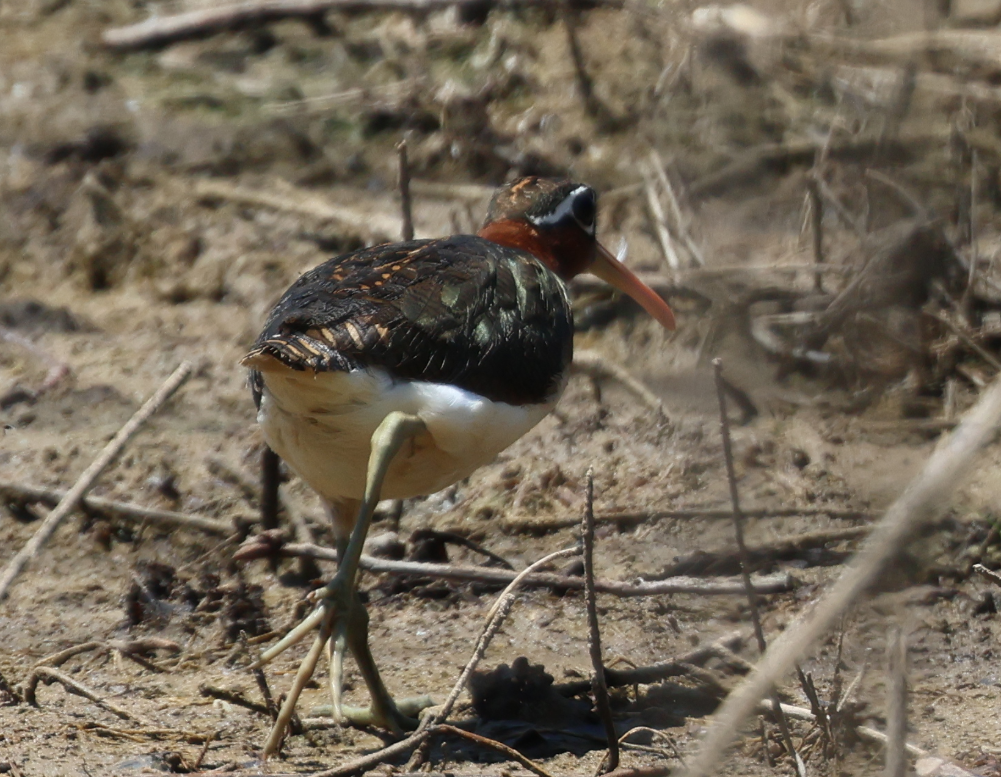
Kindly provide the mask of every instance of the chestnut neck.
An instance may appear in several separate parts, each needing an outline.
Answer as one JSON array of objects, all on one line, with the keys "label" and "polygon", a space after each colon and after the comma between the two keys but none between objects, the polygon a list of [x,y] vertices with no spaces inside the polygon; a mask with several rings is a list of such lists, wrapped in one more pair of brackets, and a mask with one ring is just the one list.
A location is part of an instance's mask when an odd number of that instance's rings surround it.
[{"label": "chestnut neck", "polygon": [[585,270],[593,258],[593,246],[590,253],[583,241],[572,239],[560,239],[558,235],[542,234],[536,226],[528,222],[515,219],[500,219],[486,224],[478,231],[477,235],[500,245],[524,251],[533,255],[564,281],[568,281]]}]

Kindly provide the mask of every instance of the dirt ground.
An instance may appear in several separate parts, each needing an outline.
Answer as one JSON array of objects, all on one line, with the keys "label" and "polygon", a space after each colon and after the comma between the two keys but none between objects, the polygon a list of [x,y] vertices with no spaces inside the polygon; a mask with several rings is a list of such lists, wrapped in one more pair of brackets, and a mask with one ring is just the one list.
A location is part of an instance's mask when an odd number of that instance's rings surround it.
[{"label": "dirt ground", "polygon": [[[756,344],[728,298],[779,267],[813,263],[803,201],[808,164],[788,159],[712,184],[751,148],[800,143],[834,127],[861,140],[925,132],[891,168],[954,228],[962,194],[945,136],[957,127],[997,135],[999,102],[943,98],[920,82],[904,117],[877,100],[832,103],[802,84],[812,76],[801,44],[735,33],[701,40],[698,5],[595,7],[579,16],[576,33],[599,108],[587,108],[559,12],[535,9],[343,16],[329,13],[325,30],[295,20],[146,51],[112,52],[99,44],[105,29],[212,4],[194,1],[0,0],[0,326],[22,339],[0,339],[0,482],[66,490],[125,421],[183,359],[194,363],[194,375],[92,488],[94,496],[217,519],[235,527],[228,537],[128,521],[99,509],[71,516],[0,602],[0,772],[18,775],[136,774],[169,771],[313,773],[382,746],[380,732],[324,727],[289,736],[279,760],[263,767],[259,754],[271,721],[219,691],[262,703],[248,663],[304,613],[303,596],[319,581],[303,579],[296,561],[233,562],[232,553],[258,517],[258,493],[226,472],[255,483],[263,445],[241,360],[272,304],[298,274],[338,251],[399,235],[395,143],[409,134],[418,237],[475,228],[492,188],[515,174],[569,174],[604,191],[600,238],[613,249],[626,237],[631,266],[650,277],[668,274],[639,181],[651,148],[667,159],[706,267],[676,277],[679,328],[669,337],[634,308],[581,288],[576,345],[627,367],[663,402],[665,418],[614,381],[575,374],[556,411],[493,463],[444,493],[405,502],[398,529],[386,504],[372,534],[396,531],[405,543],[418,528],[454,532],[483,545],[518,569],[577,540],[587,468],[594,468],[598,577],[646,582],[681,572],[709,581],[737,574],[732,525],[719,517],[663,517],[660,512],[729,507],[710,357],[716,356],[759,413],[733,429],[740,495],[746,510],[802,509],[802,515],[748,520],[756,574],[789,573],[792,589],[761,597],[764,634],[777,635],[839,575],[860,539],[833,539],[776,551],[778,540],[874,522],[919,470],[938,439],[930,424],[914,423],[912,374],[861,370],[836,376],[776,362]],[[1001,775],[998,591],[969,571],[974,562],[999,567],[999,446],[988,448],[945,514],[804,663],[825,703],[855,681],[845,718],[884,731],[888,633],[900,627],[909,644],[909,741],[987,777]],[[444,699],[473,648],[497,587],[365,574],[373,651],[392,693]],[[640,666],[666,661],[739,631],[743,659],[757,657],[744,596],[598,597],[605,661]],[[716,659],[665,684],[624,688],[615,697],[621,726],[650,725],[669,735],[623,757],[625,765],[678,765],[693,754],[720,694],[740,678],[738,666]],[[590,673],[583,598],[534,588],[523,593],[481,665],[489,670],[523,656],[562,684]],[[479,723],[480,732],[509,742],[557,774],[592,774],[603,755],[600,726],[578,707]],[[757,3],[758,22],[815,36],[865,41],[924,29],[924,3],[798,3]],[[829,743],[813,725],[793,720],[791,730],[812,774],[881,774],[881,750],[843,730]],[[764,748],[757,721],[726,762],[725,774],[790,773],[773,722]],[[525,770],[504,757],[449,739],[431,751],[432,769],[452,773],[513,774]],[[997,255],[997,158],[981,150],[981,195],[972,205],[980,256]],[[98,643],[59,664],[62,671],[123,711],[120,716],[56,684],[38,683],[34,705],[22,693],[42,659],[86,643]],[[33,535],[45,508],[6,496],[0,518],[0,565]],[[317,497],[292,476],[284,489],[321,543],[331,540]],[[299,645],[264,670],[274,694],[286,691],[307,645]],[[858,159],[840,159],[831,179],[854,210]],[[870,224],[899,219],[900,203],[885,191],[865,201]],[[855,245],[847,228],[829,215],[828,251],[843,262]],[[302,717],[328,701],[321,676],[299,702]],[[788,677],[781,693],[790,704],[810,707],[796,677]],[[138,663],[121,650],[129,642],[156,638]],[[482,563],[477,553],[449,544],[450,562]],[[959,381],[957,411],[974,402],[977,386]],[[792,272],[782,282],[809,291],[812,272]],[[364,704],[364,686],[351,666],[349,699]],[[44,391],[54,362],[70,372]],[[467,694],[453,718],[475,718]]]}]

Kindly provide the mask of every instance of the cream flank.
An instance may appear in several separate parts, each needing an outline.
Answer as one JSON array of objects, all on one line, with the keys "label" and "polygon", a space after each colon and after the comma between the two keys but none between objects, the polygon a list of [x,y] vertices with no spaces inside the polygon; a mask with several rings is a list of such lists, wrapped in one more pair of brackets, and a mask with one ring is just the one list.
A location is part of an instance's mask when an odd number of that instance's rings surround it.
[{"label": "cream flank", "polygon": [[534,427],[554,406],[563,388],[562,384],[547,403],[519,406],[493,401],[455,386],[419,381],[394,381],[385,370],[377,368],[347,372],[292,371],[284,368],[262,371],[265,386],[258,416],[267,443],[296,473],[328,501],[363,497],[372,434],[389,412],[398,411],[418,416],[428,428],[396,454],[380,493],[382,499],[404,498],[436,492],[471,474]]}]

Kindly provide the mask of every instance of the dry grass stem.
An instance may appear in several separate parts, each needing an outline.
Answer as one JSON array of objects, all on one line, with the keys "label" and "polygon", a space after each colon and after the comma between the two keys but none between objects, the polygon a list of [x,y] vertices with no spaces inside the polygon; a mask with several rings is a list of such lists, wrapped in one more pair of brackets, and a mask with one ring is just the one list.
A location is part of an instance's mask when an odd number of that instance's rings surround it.
[{"label": "dry grass stem", "polygon": [[[889,741],[887,735],[877,730],[867,726],[858,726],[853,730],[862,739],[885,747]],[[782,703],[781,708],[784,715],[788,718],[812,722],[816,722],[816,718],[809,709]],[[905,749],[908,755],[919,758],[929,755],[928,751],[909,743],[905,743]],[[760,707],[762,711],[772,712],[774,708],[772,700],[761,701]]]},{"label": "dry grass stem", "polygon": [[703,268],[706,263],[702,252],[692,238],[688,221],[683,214],[677,197],[663,161],[659,153],[655,149],[650,151],[650,165],[664,193],[674,224],[675,230],[679,234],[695,265]]},{"label": "dry grass stem", "polygon": [[610,379],[619,383],[644,404],[662,417],[667,418],[660,398],[641,381],[622,366],[611,361],[595,351],[584,350],[575,352],[572,365],[572,369],[588,375],[595,379]]},{"label": "dry grass stem", "polygon": [[47,683],[58,682],[69,692],[86,698],[100,707],[122,719],[129,720],[146,727],[151,725],[141,718],[114,704],[102,698],[93,690],[61,671],[51,667],[37,666],[25,684],[23,696],[29,704],[37,705],[36,691],[39,681]]},{"label": "dry grass stem", "polygon": [[927,311],[928,315],[945,325],[960,341],[996,370],[1001,371],[1001,361],[981,345],[975,341],[965,329],[943,313],[938,311]]},{"label": "dry grass stem", "polygon": [[[612,523],[622,525],[632,525],[661,520],[732,520],[732,510],[716,507],[696,507],[687,509],[634,511],[625,509],[596,515],[597,524]],[[800,508],[789,508],[767,509],[755,508],[742,510],[745,518],[764,519],[778,519],[796,517],[825,516],[833,520],[867,520],[872,518],[872,513],[864,510],[805,506]],[[525,531],[536,533],[552,532],[575,526],[578,521],[569,518],[541,521],[511,521],[505,525],[510,532]],[[902,422],[892,422],[894,428],[899,428]],[[949,422],[947,428],[951,428],[956,422]]]},{"label": "dry grass stem", "polygon": [[651,223],[657,236],[665,259],[676,279],[681,276],[681,263],[674,246],[664,211],[655,187],[653,175],[648,167],[643,170],[644,188]]},{"label": "dry grass stem", "polygon": [[0,602],[6,596],[12,583],[29,561],[33,558],[62,522],[78,505],[86,492],[151,416],[159,410],[181,385],[190,377],[193,367],[190,362],[183,362],[168,378],[163,384],[116,434],[90,466],[83,472],[74,485],[44,520],[32,537],[8,564],[0,579]]},{"label": "dry grass stem", "polygon": [[[108,29],[101,35],[101,42],[107,48],[122,51],[160,48],[184,40],[206,37],[220,33],[258,26],[286,19],[301,19],[314,25],[323,26],[323,14],[330,11],[349,13],[363,11],[398,11],[422,14],[463,4],[463,0],[247,0],[242,2],[167,16],[155,15],[145,21],[124,27]],[[537,0],[518,0],[521,5],[542,4]]]},{"label": "dry grass stem", "polygon": [[202,179],[194,184],[193,196],[200,199],[218,199],[302,215],[322,221],[332,222],[348,234],[356,235],[367,241],[376,242],[391,240],[398,234],[399,224],[397,219],[388,215],[346,206],[336,205],[316,195],[298,188],[287,182],[275,178],[267,185],[253,188],[231,184],[223,181]]},{"label": "dry grass stem", "polygon": [[[517,588],[533,571],[546,565],[555,560],[579,553],[579,548],[567,548],[552,553],[533,563],[515,577],[499,596],[487,614],[484,625],[472,655],[454,685],[445,702],[439,707],[429,711],[422,717],[421,723],[414,737],[427,733],[445,721],[467,684],[470,676],[484,656],[487,648],[513,606]],[[408,766],[412,771],[426,761],[429,738],[414,739],[415,745],[420,745],[411,758]]]},{"label": "dry grass stem", "polygon": [[[484,567],[468,567],[420,562],[394,561],[363,555],[361,561],[361,568],[371,572],[425,576],[446,579],[502,584],[517,582],[521,585],[533,587],[548,587],[567,590],[584,590],[583,578],[544,573],[516,573],[506,570]],[[636,584],[614,581],[596,580],[595,591],[623,597],[638,597],[656,595],[686,593],[702,595],[731,595],[744,593],[743,581],[732,578],[721,578],[710,581],[692,577],[678,576],[663,580]],[[777,593],[791,590],[794,579],[787,573],[777,573],[752,577],[752,586],[757,594]],[[294,557],[305,555],[321,560],[337,561],[336,550],[315,545],[297,544],[286,544],[275,550],[283,556]],[[237,554],[236,558],[263,557],[263,553],[250,556]]]},{"label": "dry grass stem", "polygon": [[398,162],[398,184],[401,201],[401,219],[402,223],[401,232],[402,240],[409,241],[414,239],[414,227],[411,188],[411,175],[408,154],[407,140],[403,139],[397,144]]},{"label": "dry grass stem", "polygon": [[588,468],[585,478],[585,507],[581,530],[583,545],[585,596],[589,638],[588,642],[593,674],[591,680],[591,685],[597,710],[605,731],[608,749],[607,762],[607,771],[613,771],[619,766],[619,749],[605,677],[596,600],[594,569],[594,551],[595,529],[593,506],[593,467]]},{"label": "dry grass stem", "polygon": [[971,468],[981,448],[996,432],[1001,419],[1001,382],[996,381],[966,415],[958,428],[940,444],[920,473],[887,511],[864,546],[827,593],[810,612],[780,635],[756,667],[755,672],[734,690],[716,713],[713,724],[688,772],[686,777],[705,777],[714,770],[743,724],[761,698],[767,695],[779,680],[823,633],[864,594],[878,575],[916,533],[917,529],[933,517]]},{"label": "dry grass stem", "polygon": [[[171,511],[156,509],[98,497],[84,496],[77,507],[82,510],[140,524],[146,523],[169,528],[187,528],[226,538],[234,533],[234,524],[229,522]],[[66,497],[67,490],[44,488],[7,481],[0,481],[0,498],[7,502],[38,503],[53,507]],[[249,517],[241,520],[250,521]]]},{"label": "dry grass stem", "polygon": [[[668,678],[686,675],[692,666],[698,666],[715,657],[727,661],[726,654],[732,655],[730,649],[735,648],[746,642],[746,636],[740,632],[734,632],[706,646],[699,648],[670,660],[651,665],[626,669],[617,669],[606,667],[604,673],[608,687],[623,687],[660,682]],[[554,690],[564,696],[575,696],[590,690],[590,680],[581,680],[554,685]]]},{"label": "dry grass stem", "polygon": [[[220,458],[211,457],[206,460],[207,468],[215,475],[238,487],[249,502],[259,502],[262,530],[269,531],[264,525],[265,515],[271,521],[271,501],[275,504],[274,511],[275,531],[279,512],[283,512],[291,526],[297,542],[312,543],[315,539],[313,530],[303,513],[294,502],[281,488],[280,457],[265,446],[261,462],[260,487],[239,468]],[[299,576],[310,581],[320,576],[319,569],[311,558],[300,558]],[[277,556],[271,559],[271,567],[275,571]]]},{"label": "dry grass stem", "polygon": [[[280,458],[266,443],[261,456],[260,511],[260,522],[263,530],[273,530],[279,528],[279,498],[281,477],[280,466]],[[306,539],[302,541],[312,541]]]},{"label": "dry grass stem", "polygon": [[457,736],[493,750],[506,756],[540,777],[554,777],[551,773],[523,755],[515,749],[495,740],[484,737],[447,724],[439,724],[436,728],[436,733],[445,733]]},{"label": "dry grass stem", "polygon": [[[732,507],[732,517],[735,537],[740,560],[741,576],[748,601],[754,632],[760,655],[766,652],[766,641],[761,623],[757,597],[750,575],[750,557],[744,536],[742,515],[739,500],[739,493],[733,458],[732,446],[723,379],[721,359],[715,358],[713,364],[716,390],[719,410],[720,426],[725,466]],[[777,692],[772,688],[772,695],[776,710],[776,717],[787,752],[795,764],[797,773],[801,777],[805,777],[806,773],[805,766],[793,743],[787,722],[781,710]]]},{"label": "dry grass stem", "polygon": [[907,716],[907,647],[906,638],[899,627],[894,627],[891,631],[887,647],[888,666],[887,671],[887,738],[884,777],[906,777],[908,764],[906,750]]},{"label": "dry grass stem", "polygon": [[988,569],[983,565],[978,563],[973,565],[972,570],[983,577],[1001,587],[1001,574],[995,571]]},{"label": "dry grass stem", "polygon": [[[808,176],[807,181],[807,189],[811,212],[812,244],[815,264],[820,265],[826,264],[823,247],[823,200],[821,196],[817,176]],[[823,292],[822,273],[818,271],[814,276],[814,289],[819,293]]]}]

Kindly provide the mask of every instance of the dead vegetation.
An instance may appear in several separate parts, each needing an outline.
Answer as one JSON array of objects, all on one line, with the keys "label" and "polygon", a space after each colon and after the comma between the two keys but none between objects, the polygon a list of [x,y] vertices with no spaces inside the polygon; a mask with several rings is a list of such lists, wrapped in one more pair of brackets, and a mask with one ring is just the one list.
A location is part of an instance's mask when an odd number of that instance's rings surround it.
[{"label": "dead vegetation", "polygon": [[[140,771],[337,774],[427,768],[465,773],[608,774],[869,774],[893,773],[997,775],[997,567],[1001,567],[994,446],[1001,335],[999,67],[1001,4],[904,2],[705,4],[259,1],[230,5],[60,1],[0,5],[0,378],[3,575],[0,594],[0,769],[14,774]],[[574,285],[579,361],[567,395],[552,419],[470,480],[431,498],[385,507],[364,561],[376,649],[393,686],[449,698],[412,737],[389,745],[369,732],[332,729],[322,714],[293,720],[277,768],[256,760],[297,657],[264,674],[247,670],[259,650],[302,618],[302,593],[330,570],[329,532],[309,494],[281,469],[282,493],[259,525],[261,447],[237,362],[269,305],[296,275],[328,255],[377,241],[475,229],[494,185],[517,174],[574,175],[602,189],[602,237],[679,310],[680,332],[670,343],[643,325],[629,304],[584,279]],[[193,361],[189,385],[137,437],[100,449],[183,358]],[[534,572],[534,560],[574,554],[583,514],[586,554],[554,572]],[[722,359],[719,417],[709,364]],[[954,503],[945,498],[987,461]]]}]

